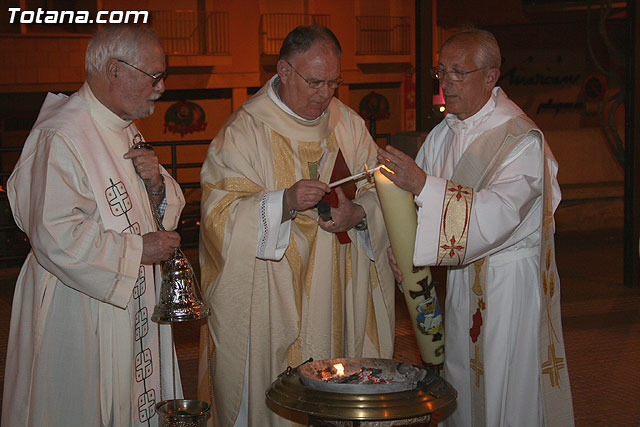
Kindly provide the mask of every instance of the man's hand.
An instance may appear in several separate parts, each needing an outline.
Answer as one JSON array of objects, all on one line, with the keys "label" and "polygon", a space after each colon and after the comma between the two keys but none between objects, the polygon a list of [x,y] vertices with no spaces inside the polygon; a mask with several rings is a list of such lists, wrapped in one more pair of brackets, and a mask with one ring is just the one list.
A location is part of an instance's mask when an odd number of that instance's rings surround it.
[{"label": "man's hand", "polygon": [[143,235],[143,249],[141,263],[144,264],[153,264],[170,258],[173,254],[175,249],[179,247],[180,243],[180,235],[174,231],[159,231],[155,232],[151,232]]},{"label": "man's hand", "polygon": [[164,184],[161,177],[158,159],[153,150],[142,148],[131,148],[124,156],[125,159],[132,159],[136,173],[144,180],[148,180],[152,192],[160,192]]},{"label": "man's hand", "polygon": [[287,210],[292,209],[299,211],[304,211],[315,207],[325,194],[329,193],[330,190],[327,184],[317,180],[303,179],[297,182],[285,191],[284,198],[284,203]]},{"label": "man's hand", "polygon": [[364,218],[365,212],[362,206],[354,203],[346,197],[342,189],[338,186],[336,189],[336,193],[338,200],[338,206],[334,208],[331,208],[331,213],[332,219],[328,221],[323,221],[320,217],[318,220],[319,226],[326,231],[336,233],[350,230]]},{"label": "man's hand", "polygon": [[378,149],[377,161],[395,173],[391,173],[383,168],[380,169],[380,172],[401,188],[411,192],[416,196],[420,194],[425,184],[427,175],[417,164],[411,157],[387,144],[387,147]]},{"label": "man's hand", "polygon": [[398,265],[392,250],[391,246],[390,245],[387,249],[387,253],[390,265],[391,268],[396,282],[401,283],[403,278],[402,273]]}]

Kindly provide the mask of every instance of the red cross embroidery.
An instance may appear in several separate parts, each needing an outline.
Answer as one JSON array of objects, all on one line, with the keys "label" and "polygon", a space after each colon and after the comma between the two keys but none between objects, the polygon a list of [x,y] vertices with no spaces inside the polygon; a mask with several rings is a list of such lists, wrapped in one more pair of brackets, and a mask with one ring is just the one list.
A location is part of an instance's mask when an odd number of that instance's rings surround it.
[{"label": "red cross embroidery", "polygon": [[456,200],[458,201],[462,198],[462,194],[468,195],[471,194],[467,189],[459,184],[458,183],[457,187],[451,187],[446,190],[453,193],[455,193]]},{"label": "red cross embroidery", "polygon": [[441,246],[441,249],[446,250],[444,251],[449,250],[449,256],[452,257],[455,255],[455,251],[460,251],[464,249],[464,246],[458,245],[456,245],[456,240],[455,236],[453,236],[450,241],[451,245],[446,245],[446,244]]}]

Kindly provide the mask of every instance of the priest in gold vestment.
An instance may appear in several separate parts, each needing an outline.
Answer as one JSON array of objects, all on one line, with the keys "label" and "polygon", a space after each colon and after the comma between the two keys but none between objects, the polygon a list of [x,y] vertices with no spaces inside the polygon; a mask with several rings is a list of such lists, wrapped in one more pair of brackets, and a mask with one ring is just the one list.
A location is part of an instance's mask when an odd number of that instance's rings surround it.
[{"label": "priest in gold vestment", "polygon": [[[204,296],[213,309],[208,324],[213,341],[212,369],[214,392],[214,415],[217,426],[270,426],[291,425],[291,421],[276,414],[265,403],[265,389],[289,366],[295,367],[312,356],[315,360],[339,357],[391,357],[393,352],[394,320],[394,280],[385,254],[389,244],[375,190],[367,180],[358,181],[354,200],[350,200],[341,189],[337,189],[338,206],[331,209],[331,218],[320,219],[315,206],[330,190],[328,184],[336,163],[343,157],[350,175],[376,164],[376,146],[359,116],[332,95],[340,82],[340,44],[326,27],[297,27],[285,38],[277,66],[277,73],[263,88],[232,115],[212,142],[201,173],[202,194],[202,216],[200,258]],[[345,233],[351,242],[341,243],[337,233]]]}]

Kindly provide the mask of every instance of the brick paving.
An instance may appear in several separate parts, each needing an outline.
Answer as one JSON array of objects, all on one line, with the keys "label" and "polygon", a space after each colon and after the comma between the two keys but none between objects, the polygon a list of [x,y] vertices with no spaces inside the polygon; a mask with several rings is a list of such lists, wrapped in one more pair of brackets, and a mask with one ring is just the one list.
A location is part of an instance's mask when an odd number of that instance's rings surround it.
[{"label": "brick paving", "polygon": [[[619,229],[602,231],[561,233],[557,236],[557,259],[561,280],[562,312],[567,358],[574,403],[576,426],[640,426],[640,347],[640,288],[628,288],[623,285],[622,258],[622,244],[623,232]],[[197,366],[199,322],[188,322],[175,326],[175,339],[186,398],[194,398]],[[396,307],[397,317],[394,359],[419,364],[419,355],[401,294],[397,292]],[[11,297],[18,268],[0,269],[0,379],[3,383]],[[197,269],[197,253],[193,251],[186,253]],[[444,287],[438,285],[439,298],[444,298]]]}]

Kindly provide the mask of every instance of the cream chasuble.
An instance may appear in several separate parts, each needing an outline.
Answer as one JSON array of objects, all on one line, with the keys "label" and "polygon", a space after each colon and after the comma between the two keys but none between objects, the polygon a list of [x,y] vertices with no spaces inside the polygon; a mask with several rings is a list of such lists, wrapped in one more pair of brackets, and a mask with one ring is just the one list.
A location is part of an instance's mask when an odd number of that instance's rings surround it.
[{"label": "cream chasuble", "polygon": [[[573,414],[560,317],[559,282],[555,265],[553,242],[553,211],[557,205],[555,173],[555,162],[541,134],[516,106],[497,87],[491,99],[479,113],[463,122],[451,120],[448,126],[455,130],[452,136],[441,123],[425,144],[418,159],[429,175],[427,188],[416,200],[425,209],[422,216],[423,229],[415,246],[423,245],[415,265],[423,265],[433,255],[433,265],[460,266],[450,267],[445,315],[447,332],[454,332],[447,344],[445,375],[459,389],[458,409],[443,423],[447,425],[533,425],[564,426],[573,424]],[[425,232],[427,218],[432,219],[439,215],[437,234]],[[426,212],[439,192],[442,201],[439,214]],[[437,250],[428,256],[424,249],[426,241],[437,243]],[[507,199],[515,211],[513,215],[499,205]],[[500,236],[501,227],[508,231],[511,223],[515,225],[512,235]],[[537,156],[538,171],[532,167],[533,155]],[[466,138],[468,145],[460,147],[460,138]],[[483,199],[476,203],[478,192],[483,192]],[[531,395],[542,395],[539,409],[538,400]],[[438,166],[436,158],[447,159]],[[494,205],[495,212],[490,214],[489,204]],[[478,228],[486,219],[488,226]],[[461,348],[466,339],[468,349]],[[537,358],[530,357],[537,350]],[[539,235],[539,246],[534,243]]]},{"label": "cream chasuble", "polygon": [[386,249],[389,245],[376,195],[371,184],[361,181],[355,202],[363,206],[367,214],[375,263],[367,256],[353,230],[349,232],[352,243],[340,246],[335,235],[318,228],[316,210],[299,212],[294,221],[277,226],[290,228],[289,242],[282,259],[278,261],[256,258],[256,249],[262,245],[259,223],[261,200],[270,193],[289,187],[299,180],[319,178],[323,183],[329,180],[339,148],[342,152],[349,168],[353,174],[376,164],[376,148],[360,118],[334,98],[326,114],[312,123],[300,121],[280,109],[267,95],[267,85],[232,115],[211,144],[201,175],[203,191],[200,257],[204,294],[214,313],[208,321],[215,348],[212,360],[216,426],[231,426],[236,419],[241,399],[248,342],[249,346],[249,424],[253,426],[272,426],[291,425],[290,421],[278,416],[265,405],[265,392],[273,380],[289,366],[295,367],[310,357],[317,359],[337,357],[391,357],[393,350],[394,318],[393,303],[394,281],[386,259]]},{"label": "cream chasuble", "polygon": [[[43,106],[32,135],[25,145],[21,159],[10,181],[11,198],[17,220],[29,235],[38,261],[47,266],[51,256],[59,286],[51,287],[53,276],[40,271],[34,283],[44,295],[38,322],[33,326],[34,372],[42,374],[57,365],[38,362],[37,354],[50,359],[50,336],[57,320],[69,328],[67,341],[75,339],[78,353],[71,352],[67,363],[79,362],[77,368],[84,371],[84,384],[77,383],[69,376],[69,386],[79,389],[60,397],[69,400],[76,410],[65,409],[65,404],[55,404],[56,399],[43,394],[41,403],[37,392],[33,392],[27,425],[69,425],[59,420],[86,425],[122,426],[156,426],[158,418],[154,407],[161,397],[160,368],[164,383],[164,399],[172,397],[172,349],[169,327],[161,326],[163,362],[161,367],[158,326],[150,320],[156,300],[157,283],[153,265],[139,265],[142,247],[141,235],[156,229],[142,180],[137,176],[131,161],[122,158],[137,131],[134,125],[119,118],[100,103],[86,84],[72,97],[49,94]],[[66,249],[69,259],[55,259],[56,246],[39,245],[38,224],[25,222],[21,215],[30,211],[17,188],[32,179],[38,169],[49,176],[44,210],[59,210],[61,225],[48,226],[53,236],[62,231],[65,221],[71,224],[77,220],[90,227],[95,218],[104,228],[104,243],[91,242],[94,232],[78,232],[76,239],[85,240],[90,247],[77,252],[79,266],[74,266],[72,246]],[[73,194],[56,195],[56,191],[65,191],[64,186],[54,187],[58,174],[70,184],[77,179],[84,197],[92,196],[86,221],[74,212],[74,205],[55,205],[46,201],[51,197],[70,201]],[[174,229],[185,200],[176,182],[163,170],[167,187],[167,207],[164,218],[167,229]],[[78,325],[71,326],[60,311],[64,291],[66,303],[78,302],[67,309],[72,312],[86,306],[86,321],[93,323],[95,343],[82,339],[83,331],[73,332]],[[109,266],[91,246],[119,253],[121,258]],[[57,141],[67,144],[74,159],[66,159],[67,165],[55,167],[61,146]],[[116,271],[114,279],[101,278],[98,268]],[[41,269],[31,256],[22,271]],[[29,306],[15,307],[12,317],[27,314]],[[45,374],[60,386],[62,372]],[[29,278],[20,274],[19,287],[27,285]],[[66,173],[70,166],[83,172],[76,175]],[[40,164],[48,148],[48,167]],[[67,290],[65,284],[80,291],[77,295]],[[87,263],[85,277],[82,273],[82,263]],[[123,242],[111,245],[109,241],[119,239]],[[72,398],[78,393],[86,399]],[[78,202],[77,212],[84,210]],[[70,245],[60,240],[62,246]]]}]

